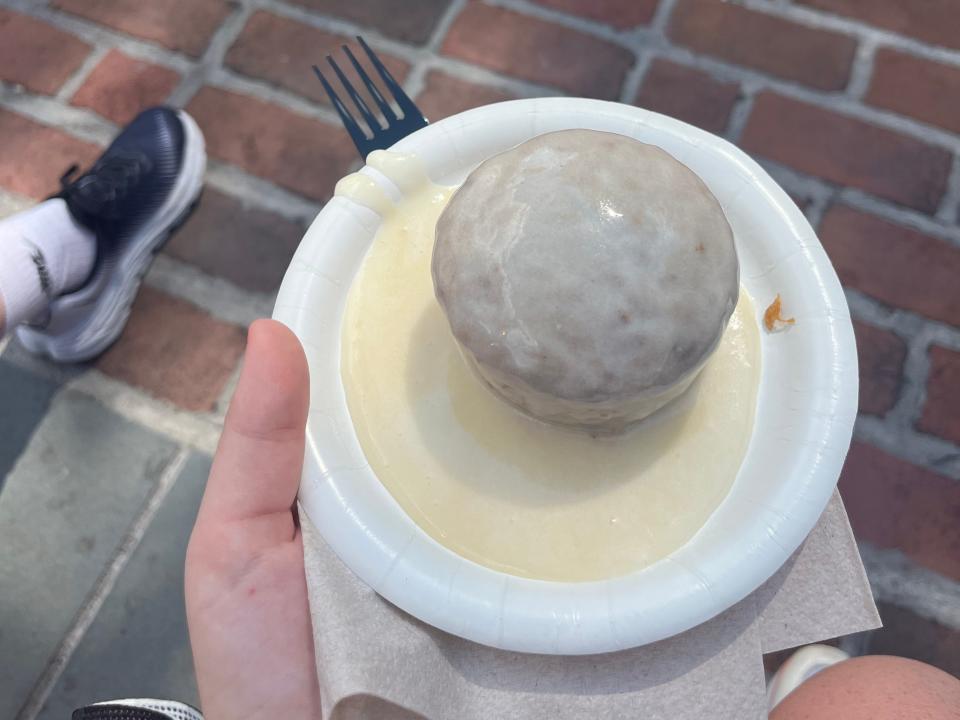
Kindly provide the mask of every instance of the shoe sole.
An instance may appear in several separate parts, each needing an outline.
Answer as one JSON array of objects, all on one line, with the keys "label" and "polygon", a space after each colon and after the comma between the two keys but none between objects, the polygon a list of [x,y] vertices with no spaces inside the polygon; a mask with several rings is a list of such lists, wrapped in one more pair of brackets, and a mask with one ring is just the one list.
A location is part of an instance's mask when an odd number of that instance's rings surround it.
[{"label": "shoe sole", "polygon": [[[99,297],[94,301],[84,323],[54,335],[37,328],[22,326],[17,329],[18,340],[32,353],[45,355],[58,362],[83,362],[99,356],[118,339],[126,324],[139,287],[156,254],[160,251],[171,235],[189,216],[197,204],[202,190],[206,159],[203,135],[192,118],[182,110],[177,112],[185,131],[184,167],[165,203],[149,222],[131,241],[119,259]],[[52,313],[69,308],[71,304],[85,301],[68,294],[50,304]]]}]

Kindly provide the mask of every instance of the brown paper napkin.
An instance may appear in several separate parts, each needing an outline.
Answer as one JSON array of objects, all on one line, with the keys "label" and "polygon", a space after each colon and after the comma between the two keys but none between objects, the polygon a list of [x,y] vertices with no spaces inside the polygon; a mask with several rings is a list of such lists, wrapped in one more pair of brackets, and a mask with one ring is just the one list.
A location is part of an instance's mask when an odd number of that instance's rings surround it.
[{"label": "brown paper napkin", "polygon": [[304,554],[324,718],[394,720],[423,717],[437,720],[610,718],[668,719],[701,718],[749,720],[766,718],[762,653],[878,627],[879,619],[839,494],[835,494],[814,530],[790,560],[761,588],[719,616],[680,635],[643,647],[611,654],[580,657],[541,656],[495,650],[450,635],[418,621],[382,599],[341,563],[303,512]]}]

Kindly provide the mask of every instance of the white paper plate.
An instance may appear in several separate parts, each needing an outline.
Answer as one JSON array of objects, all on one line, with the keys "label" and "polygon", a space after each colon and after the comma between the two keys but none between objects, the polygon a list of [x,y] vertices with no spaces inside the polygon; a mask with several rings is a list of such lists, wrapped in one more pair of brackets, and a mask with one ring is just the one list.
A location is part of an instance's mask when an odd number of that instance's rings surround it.
[{"label": "white paper plate", "polygon": [[669,557],[639,572],[606,581],[574,583],[536,581],[500,573],[468,561],[439,545],[410,520],[368,467],[352,426],[339,371],[341,324],[349,286],[379,225],[379,216],[343,198],[331,199],[308,230],[282,283],[273,317],[289,325],[302,341],[310,364],[311,396],[307,451],[299,497],[307,513],[341,560],[383,597],[426,623],[473,641],[515,651],[556,654],[600,653],[642,645],[677,634],[709,619],[745,597],[776,571],[812,529],[833,491],[849,445],[857,406],[858,375],[854,336],[844,295],[832,266],[807,220],[782,189],[751,159],[726,141],[673,119],[630,106],[592,100],[559,98],[513,101],[472,110],[428,126],[398,143],[394,150],[419,154],[434,182],[457,185],[481,160],[544,132],[576,127],[615,132],[660,146],[697,173],[719,199],[734,230],[743,281],[761,310],[779,291],[797,325],[777,335],[762,334],[762,375],[754,433],[744,462],[728,496],[693,539]]}]

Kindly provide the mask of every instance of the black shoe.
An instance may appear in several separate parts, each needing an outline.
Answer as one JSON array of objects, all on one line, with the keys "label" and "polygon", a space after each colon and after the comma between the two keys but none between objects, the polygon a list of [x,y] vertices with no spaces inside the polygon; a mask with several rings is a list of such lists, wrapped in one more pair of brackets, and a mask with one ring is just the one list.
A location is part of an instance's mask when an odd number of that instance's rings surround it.
[{"label": "black shoe", "polygon": [[120,133],[89,171],[75,178],[77,167],[72,167],[61,180],[62,190],[55,197],[63,199],[75,219],[95,234],[97,245],[96,261],[89,277],[81,286],[53,300],[42,326],[32,325],[18,327],[17,335],[28,350],[64,362],[89,360],[107,349],[121,334],[139,285],[153,258],[173,230],[189,215],[201,191],[206,161],[203,137],[195,122],[184,112],[161,107],[143,111]]}]

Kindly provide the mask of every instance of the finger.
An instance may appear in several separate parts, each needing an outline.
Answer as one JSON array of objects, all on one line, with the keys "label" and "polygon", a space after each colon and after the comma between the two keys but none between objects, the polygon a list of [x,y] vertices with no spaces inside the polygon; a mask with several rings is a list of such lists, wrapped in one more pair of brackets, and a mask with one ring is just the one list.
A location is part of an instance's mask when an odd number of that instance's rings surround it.
[{"label": "finger", "polygon": [[306,360],[300,343],[289,329],[273,320],[260,320],[251,325],[243,370],[230,406],[206,490],[198,522],[228,522],[255,519],[281,513],[289,514],[299,486],[304,450],[304,435],[309,396],[309,381]]}]

